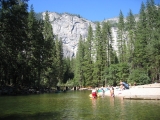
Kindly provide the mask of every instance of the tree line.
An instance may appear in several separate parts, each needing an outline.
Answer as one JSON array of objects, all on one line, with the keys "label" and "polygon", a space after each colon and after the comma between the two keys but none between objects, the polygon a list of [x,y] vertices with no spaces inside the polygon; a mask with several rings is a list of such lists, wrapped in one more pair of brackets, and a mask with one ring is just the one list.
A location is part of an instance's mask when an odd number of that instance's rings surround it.
[{"label": "tree line", "polygon": [[55,35],[49,20],[49,13],[46,11],[44,20],[40,19],[36,19],[36,15],[32,5],[29,13],[28,10],[28,0],[1,0],[0,5],[0,53],[1,57],[0,62],[0,85],[26,86],[39,88],[44,87],[52,88],[52,87],[65,85],[68,86],[80,86],[80,87],[108,85],[117,85],[121,79],[131,84],[135,83],[140,84],[145,84],[153,82],[160,82],[160,15],[160,6],[155,6],[154,0],[148,0],[146,4],[142,3],[138,19],[138,22],[130,9],[125,21],[122,11],[120,11],[118,24],[116,24],[117,28],[117,51],[113,46],[113,36],[111,22],[107,22],[97,23],[95,32],[93,30],[91,24],[88,29],[88,37],[85,39],[80,35],[77,53],[75,58],[64,58],[63,53],[63,45],[61,40]]},{"label": "tree line", "polygon": [[[81,86],[97,86],[114,85],[114,86],[118,85],[120,80],[124,81],[131,84],[131,85],[136,84],[145,84],[157,82],[160,82],[160,33],[160,5],[155,5],[154,0],[147,0],[146,5],[142,2],[137,21],[131,10],[129,12],[125,20],[122,11],[120,11],[119,16],[118,23],[113,26],[111,22],[104,22],[101,24],[97,23],[95,32],[93,32],[91,25],[88,30],[88,36],[86,40],[81,37],[79,43],[78,50],[75,62],[75,72],[74,82]],[[112,27],[117,27],[117,41],[113,41]],[[117,42],[117,50],[113,46],[113,42]]]},{"label": "tree line", "polygon": [[21,86],[34,87],[38,89],[44,87],[50,88],[59,84],[64,83],[73,76],[70,72],[69,65],[70,67],[70,58],[63,58],[63,50],[62,41],[55,35],[53,33],[52,27],[49,20],[49,15],[47,11],[46,11],[44,20],[37,20],[34,10],[32,5],[29,13],[28,10],[28,0],[1,0],[0,5],[0,53],[1,57],[0,62],[0,85],[2,86],[6,85],[15,86]]}]

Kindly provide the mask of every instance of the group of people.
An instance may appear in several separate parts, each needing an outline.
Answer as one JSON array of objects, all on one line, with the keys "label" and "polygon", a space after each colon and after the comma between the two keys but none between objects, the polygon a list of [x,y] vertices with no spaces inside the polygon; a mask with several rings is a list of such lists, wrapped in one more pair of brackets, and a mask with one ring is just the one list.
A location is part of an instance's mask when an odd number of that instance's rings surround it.
[{"label": "group of people", "polygon": [[[129,88],[129,84],[128,84],[124,82],[122,82],[122,79],[119,84],[120,84],[120,90],[130,89]],[[96,98],[98,96],[97,91],[98,90],[94,88],[93,90],[92,88],[92,93],[91,94],[92,98]],[[113,86],[109,88],[110,92],[110,96],[113,97],[115,96],[114,91],[114,87]],[[102,93],[103,91],[102,96],[104,96],[105,92],[104,88],[102,87],[101,86]]]},{"label": "group of people", "polygon": [[[91,92],[92,98],[96,98],[98,96],[97,91],[95,88],[93,89],[92,90],[92,94]],[[110,93],[111,97],[114,97],[114,90],[113,86],[111,87],[110,88]],[[103,87],[101,88],[102,92],[102,97],[104,97],[105,91]]]}]

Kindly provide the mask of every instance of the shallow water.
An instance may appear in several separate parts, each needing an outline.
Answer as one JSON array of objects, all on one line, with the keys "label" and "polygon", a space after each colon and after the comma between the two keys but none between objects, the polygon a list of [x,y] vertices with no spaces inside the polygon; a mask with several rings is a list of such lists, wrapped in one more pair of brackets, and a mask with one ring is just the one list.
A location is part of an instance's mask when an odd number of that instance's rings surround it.
[{"label": "shallow water", "polygon": [[103,97],[100,97],[96,99],[89,98],[90,91],[68,91],[70,92],[62,93],[58,93],[34,95],[22,96],[1,96],[0,99],[0,119],[13,119],[34,120],[156,120],[160,119],[159,113],[160,109],[160,101],[154,100],[124,100],[120,98],[116,97],[114,98],[107,96]]}]

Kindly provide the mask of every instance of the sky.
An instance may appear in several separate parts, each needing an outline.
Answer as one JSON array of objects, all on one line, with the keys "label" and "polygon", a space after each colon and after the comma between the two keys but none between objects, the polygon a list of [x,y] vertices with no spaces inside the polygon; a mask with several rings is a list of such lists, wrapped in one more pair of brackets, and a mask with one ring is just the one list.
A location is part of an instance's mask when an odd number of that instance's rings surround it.
[{"label": "sky", "polygon": [[[34,10],[36,13],[48,11],[50,12],[65,13],[65,12],[68,13],[79,15],[82,17],[91,21],[102,21],[105,19],[107,19],[117,17],[119,16],[120,10],[121,10],[124,16],[127,16],[131,9],[133,14],[137,14],[139,13],[142,2],[143,2],[145,5],[147,0],[29,0],[28,5],[29,5],[29,9],[27,10],[30,10],[30,6],[33,5]],[[156,4],[160,4],[160,0],[154,0]]]}]

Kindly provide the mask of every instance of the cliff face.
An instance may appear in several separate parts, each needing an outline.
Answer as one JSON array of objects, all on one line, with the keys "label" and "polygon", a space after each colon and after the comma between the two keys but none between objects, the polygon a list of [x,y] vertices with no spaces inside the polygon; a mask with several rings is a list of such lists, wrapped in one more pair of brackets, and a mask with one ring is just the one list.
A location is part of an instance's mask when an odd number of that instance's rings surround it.
[{"label": "cliff face", "polygon": [[[87,38],[88,30],[89,25],[91,25],[93,29],[93,31],[95,31],[96,25],[95,23],[80,17],[76,15],[67,14],[67,13],[60,14],[53,12],[49,12],[50,21],[53,28],[53,33],[56,35],[58,35],[58,38],[62,40],[63,44],[63,48],[64,56],[67,57],[65,56],[71,57],[75,57],[77,50],[79,39],[80,35],[82,35],[83,39]],[[117,28],[115,27],[113,27],[111,28],[112,32],[112,36],[114,40],[114,42],[113,46],[116,50],[116,38]],[[113,19],[108,19],[111,20],[114,22],[116,22],[118,21],[117,19],[119,18],[115,18]],[[45,13],[42,13],[43,18],[44,20]]]}]

